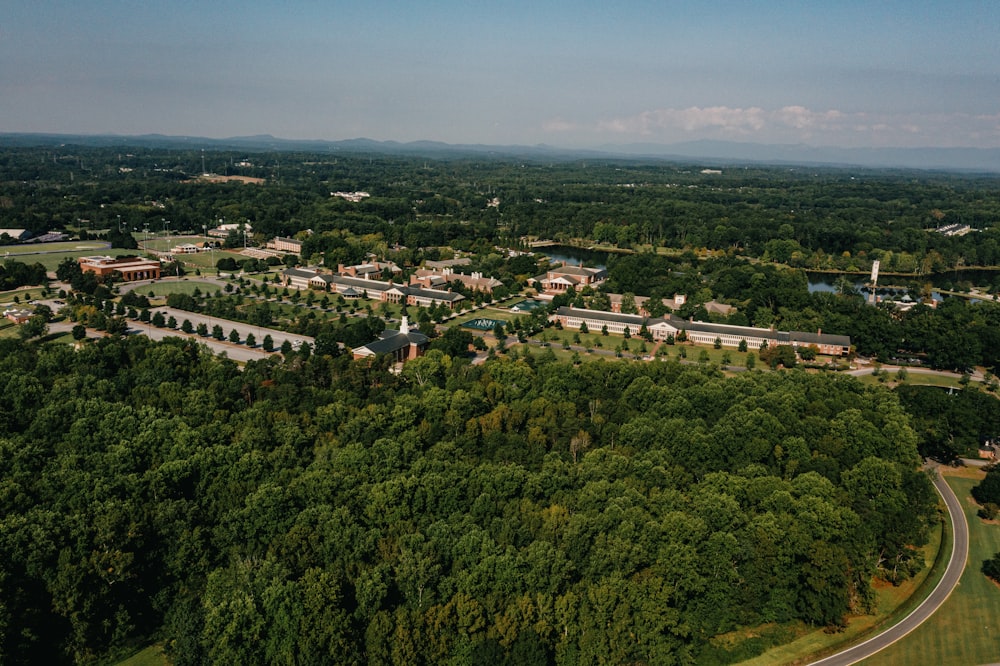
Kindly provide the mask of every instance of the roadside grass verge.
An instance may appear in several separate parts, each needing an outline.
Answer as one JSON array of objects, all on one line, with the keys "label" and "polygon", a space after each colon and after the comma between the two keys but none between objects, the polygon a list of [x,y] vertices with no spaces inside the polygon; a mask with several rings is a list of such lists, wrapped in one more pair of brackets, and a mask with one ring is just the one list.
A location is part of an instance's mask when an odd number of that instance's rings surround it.
[{"label": "roadside grass verge", "polygon": [[155,643],[122,660],[117,662],[114,666],[169,666],[170,662],[163,652],[163,643]]},{"label": "roadside grass verge", "polygon": [[[875,586],[876,612],[872,615],[850,617],[846,630],[838,633],[827,633],[824,628],[810,627],[801,623],[790,626],[791,632],[799,636],[795,640],[772,648],[753,659],[742,663],[746,666],[765,666],[806,664],[867,639],[876,632],[901,620],[921,603],[933,590],[942,576],[947,565],[947,555],[950,551],[952,536],[950,527],[944,519],[932,532],[928,544],[922,549],[927,567],[913,579],[896,586],[881,583]],[[949,663],[945,662],[922,662],[918,660],[908,663]]]},{"label": "roadside grass verge", "polygon": [[1000,525],[984,523],[977,515],[978,507],[969,492],[984,477],[981,470],[958,469],[945,471],[945,477],[963,505],[970,530],[969,559],[959,585],[938,611],[925,623],[901,640],[865,661],[865,665],[878,666],[925,664],[980,664],[1000,662],[1000,588],[980,572],[982,562],[1000,550]]}]

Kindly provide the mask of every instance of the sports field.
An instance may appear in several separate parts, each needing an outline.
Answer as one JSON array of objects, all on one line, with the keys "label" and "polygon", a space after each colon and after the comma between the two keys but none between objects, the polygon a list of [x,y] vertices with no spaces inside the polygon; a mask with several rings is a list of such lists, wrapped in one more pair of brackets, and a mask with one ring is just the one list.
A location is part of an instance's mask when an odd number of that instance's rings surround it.
[{"label": "sports field", "polygon": [[104,241],[67,241],[63,242],[0,246],[0,256],[29,255],[81,251],[92,252],[109,248],[110,244]]}]

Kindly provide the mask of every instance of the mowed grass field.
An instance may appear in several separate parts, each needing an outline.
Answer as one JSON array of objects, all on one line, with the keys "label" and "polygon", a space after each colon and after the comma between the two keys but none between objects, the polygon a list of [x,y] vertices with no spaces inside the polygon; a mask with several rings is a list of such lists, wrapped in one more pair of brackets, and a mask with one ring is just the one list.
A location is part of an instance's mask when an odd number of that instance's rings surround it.
[{"label": "mowed grass field", "polygon": [[101,241],[72,241],[66,242],[31,245],[0,246],[0,262],[4,259],[13,259],[28,264],[40,263],[49,271],[55,271],[59,264],[67,257],[75,259],[80,257],[98,255],[118,256],[128,254],[136,254],[136,251],[128,251],[120,249],[111,249],[108,243]]},{"label": "mowed grass field", "polygon": [[193,294],[196,288],[203,294],[213,294],[218,290],[222,290],[222,287],[215,283],[200,281],[196,279],[186,279],[166,281],[162,281],[147,285],[143,285],[134,289],[138,294],[149,296],[151,293],[153,298],[164,298],[172,293],[185,294]]},{"label": "mowed grass field", "polygon": [[963,504],[970,529],[970,548],[967,566],[958,586],[942,607],[926,622],[902,640],[863,662],[867,666],[901,666],[951,664],[967,665],[1000,663],[1000,587],[980,573],[982,562],[1000,550],[1000,525],[984,523],[977,515],[978,507],[970,495],[971,488],[981,480],[983,473],[977,470],[947,470],[946,479]]},{"label": "mowed grass field", "polygon": [[71,241],[39,244],[9,245],[0,246],[0,255],[8,255],[12,257],[16,255],[29,254],[72,252],[81,250],[93,253],[94,250],[108,248],[110,244],[105,241],[87,240],[89,241]]}]

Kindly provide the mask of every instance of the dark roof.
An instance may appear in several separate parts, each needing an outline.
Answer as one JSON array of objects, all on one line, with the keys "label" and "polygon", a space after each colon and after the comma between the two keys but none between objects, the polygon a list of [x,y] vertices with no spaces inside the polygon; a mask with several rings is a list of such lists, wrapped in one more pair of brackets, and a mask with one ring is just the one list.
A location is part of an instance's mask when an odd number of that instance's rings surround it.
[{"label": "dark roof", "polygon": [[410,295],[419,296],[432,299],[447,301],[456,301],[464,299],[464,296],[456,292],[428,289],[410,286],[404,288],[404,292]]},{"label": "dark roof", "polygon": [[560,316],[568,316],[626,324],[641,325],[647,322],[646,318],[639,315],[627,314],[622,314],[610,312],[584,309],[578,309],[568,306],[562,306],[554,313]]},{"label": "dark roof", "polygon": [[399,287],[393,283],[345,276],[332,276],[330,282],[337,284],[354,287],[356,289],[368,291],[375,291],[379,292],[386,291],[393,287]]},{"label": "dark roof", "polygon": [[387,329],[382,332],[380,339],[367,344],[358,349],[364,349],[374,354],[386,354],[393,353],[403,348],[413,344],[419,347],[427,344],[429,339],[422,333],[418,331],[412,330],[407,334],[403,334],[396,330],[391,329]]},{"label": "dark roof", "polygon": [[305,269],[291,268],[287,268],[282,271],[283,276],[294,277],[300,277],[310,279],[318,275],[316,271]]},{"label": "dark roof", "polygon": [[580,309],[564,306],[558,309],[555,314],[561,316],[570,316],[594,320],[638,325],[644,323],[650,327],[665,323],[677,329],[710,334],[741,336],[769,339],[784,344],[796,343],[801,344],[821,344],[848,347],[852,344],[849,336],[799,332],[789,332],[775,330],[688,320],[669,314],[662,318],[646,319],[638,315],[621,314],[601,311]]},{"label": "dark roof", "polygon": [[852,344],[849,336],[814,333],[798,332],[790,332],[791,341],[806,344],[815,344],[836,345],[848,347]]},{"label": "dark roof", "polygon": [[566,275],[585,276],[589,276],[598,275],[604,273],[603,269],[588,268],[576,266],[565,265],[560,267],[550,269],[548,272]]}]

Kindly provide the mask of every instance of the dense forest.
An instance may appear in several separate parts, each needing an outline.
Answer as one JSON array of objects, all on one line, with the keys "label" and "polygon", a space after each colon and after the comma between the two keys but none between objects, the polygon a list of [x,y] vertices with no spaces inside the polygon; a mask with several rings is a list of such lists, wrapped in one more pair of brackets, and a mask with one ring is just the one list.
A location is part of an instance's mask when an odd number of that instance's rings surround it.
[{"label": "dense forest", "polygon": [[[0,228],[107,230],[121,225],[133,230],[169,228],[197,232],[221,219],[235,222],[250,221],[260,238],[344,229],[359,235],[379,233],[388,245],[401,244],[411,248],[452,243],[464,247],[480,239],[508,244],[528,235],[565,241],[580,239],[631,249],[647,247],[691,248],[730,252],[804,268],[867,272],[873,259],[880,258],[883,271],[919,275],[968,266],[1000,266],[1000,208],[997,177],[926,172],[853,169],[734,167],[706,174],[697,166],[649,160],[528,161],[510,158],[457,156],[449,159],[342,153],[259,153],[141,148],[100,148],[65,145],[0,149]],[[265,178],[261,186],[199,180],[204,167],[216,174]],[[973,233],[954,237],[931,232],[947,223],[969,225]],[[364,190],[372,195],[358,203],[331,196],[332,192]]]},{"label": "dense forest", "polygon": [[499,357],[479,367],[434,350],[394,375],[379,363],[292,353],[239,367],[187,340],[110,337],[81,347],[0,340],[0,536],[0,661],[7,663],[88,663],[147,640],[161,638],[173,663],[612,664],[724,663],[747,656],[744,649],[712,640],[735,627],[798,620],[818,626],[838,626],[848,614],[870,609],[873,580],[902,581],[924,565],[918,551],[936,517],[934,489],[918,468],[917,437],[894,393],[848,379],[799,372],[723,374],[676,363],[589,362],[574,366],[532,357]]}]

